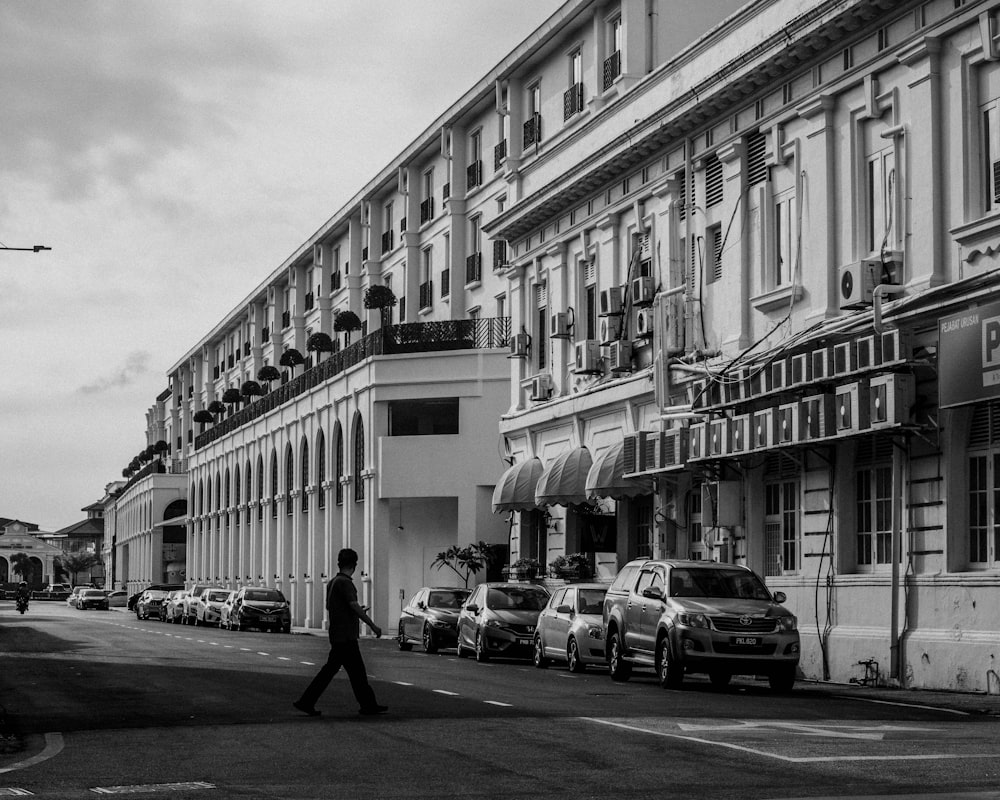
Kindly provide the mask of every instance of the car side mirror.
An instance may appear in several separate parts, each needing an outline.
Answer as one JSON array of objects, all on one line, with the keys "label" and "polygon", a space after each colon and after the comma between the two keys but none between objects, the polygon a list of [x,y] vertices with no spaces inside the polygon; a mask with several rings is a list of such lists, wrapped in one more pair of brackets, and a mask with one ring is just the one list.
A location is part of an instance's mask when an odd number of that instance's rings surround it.
[{"label": "car side mirror", "polygon": [[427,607],[425,602],[421,601],[417,604],[418,608],[422,610],[426,610]]},{"label": "car side mirror", "polygon": [[773,598],[775,602],[781,604],[785,602],[787,598],[785,593],[781,591],[777,591],[773,593]]},{"label": "car side mirror", "polygon": [[562,614],[572,614],[573,610],[571,606],[564,604],[556,607],[556,612]]},{"label": "car side mirror", "polygon": [[645,588],[642,592],[642,596],[645,598],[663,601],[664,599],[663,590],[657,586]]},{"label": "car side mirror", "polygon": [[479,612],[479,607],[475,604],[471,604],[466,606],[466,610],[471,613],[475,614]]}]

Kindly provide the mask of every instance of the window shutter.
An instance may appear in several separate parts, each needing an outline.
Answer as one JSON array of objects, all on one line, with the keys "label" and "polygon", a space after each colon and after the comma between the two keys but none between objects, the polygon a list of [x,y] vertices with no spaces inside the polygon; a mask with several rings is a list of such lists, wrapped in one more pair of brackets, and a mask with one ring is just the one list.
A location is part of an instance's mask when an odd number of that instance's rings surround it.
[{"label": "window shutter", "polygon": [[1000,403],[990,403],[985,405],[980,405],[976,407],[969,432],[968,445],[970,449],[983,448],[1000,442]]},{"label": "window shutter", "polygon": [[766,154],[766,138],[764,133],[759,132],[748,137],[747,148],[747,179],[750,186],[766,181],[768,176],[765,160]]},{"label": "window shutter", "polygon": [[713,231],[713,276],[714,280],[719,280],[722,276],[722,246],[723,240],[721,226],[716,226]]},{"label": "window shutter", "polygon": [[707,160],[705,168],[706,191],[705,202],[707,207],[711,207],[722,202],[724,193],[723,188],[723,168],[722,163],[717,156],[713,155]]},{"label": "window shutter", "polygon": [[995,205],[1000,204],[1000,160],[992,162],[993,190],[993,202]]}]

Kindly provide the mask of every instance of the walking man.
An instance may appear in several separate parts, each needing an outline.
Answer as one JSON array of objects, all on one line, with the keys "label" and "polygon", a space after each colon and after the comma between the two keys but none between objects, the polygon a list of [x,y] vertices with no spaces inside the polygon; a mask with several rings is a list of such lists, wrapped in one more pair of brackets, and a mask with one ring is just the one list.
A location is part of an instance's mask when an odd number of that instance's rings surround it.
[{"label": "walking man", "polygon": [[327,661],[306,689],[299,700],[292,703],[295,708],[311,716],[319,716],[321,712],[314,705],[342,666],[346,672],[360,707],[359,712],[365,715],[383,714],[389,707],[377,703],[374,692],[368,681],[366,669],[359,646],[359,622],[364,621],[378,639],[383,632],[369,617],[365,608],[359,605],[357,591],[352,579],[358,563],[358,553],[352,549],[344,548],[338,554],[338,573],[328,586],[326,605],[329,615],[329,635],[331,646]]}]

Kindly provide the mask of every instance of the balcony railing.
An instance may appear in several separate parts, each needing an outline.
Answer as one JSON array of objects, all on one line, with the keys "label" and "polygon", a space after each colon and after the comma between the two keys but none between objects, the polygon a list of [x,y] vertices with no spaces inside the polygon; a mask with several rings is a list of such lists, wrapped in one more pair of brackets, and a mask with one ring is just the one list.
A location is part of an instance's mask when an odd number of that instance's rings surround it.
[{"label": "balcony railing", "polygon": [[420,223],[423,224],[433,219],[434,217],[434,197],[428,197],[421,202],[420,207]]},{"label": "balcony railing", "polygon": [[603,61],[603,89],[606,90],[610,88],[615,81],[621,74],[621,51],[616,51]]},{"label": "balcony railing", "polygon": [[466,174],[467,182],[467,191],[478,187],[482,182],[482,160],[476,160],[476,161],[468,165]]},{"label": "balcony railing", "polygon": [[381,237],[381,250],[383,254],[390,252],[393,248],[393,233],[391,230],[383,233]]},{"label": "balcony railing", "polygon": [[433,286],[432,281],[428,280],[428,281],[421,283],[419,287],[419,301],[421,310],[431,308],[433,304]]},{"label": "balcony railing", "polygon": [[376,356],[410,353],[427,353],[475,349],[507,349],[510,336],[510,318],[502,317],[392,325],[369,334],[340,351],[333,353],[314,367],[307,370],[195,437],[194,446],[196,450],[271,412],[287,402],[326,382],[367,359]]},{"label": "balcony railing", "polygon": [[481,281],[482,265],[482,258],[481,253],[477,252],[468,256],[466,260],[466,285]]},{"label": "balcony railing", "polygon": [[450,269],[443,269],[441,275],[441,297],[446,299],[450,294]]},{"label": "balcony railing", "polygon": [[505,240],[499,239],[493,240],[493,269],[495,270],[504,266],[507,262],[507,258],[506,254],[507,250],[507,244]]},{"label": "balcony railing", "polygon": [[523,126],[523,149],[526,149],[541,142],[541,115],[536,112],[529,117],[525,122]]},{"label": "balcony railing", "polygon": [[577,83],[570,87],[564,94],[564,120],[566,120],[583,110],[583,104],[584,88],[582,83]]},{"label": "balcony railing", "polygon": [[308,311],[313,309],[314,307],[315,298],[314,293],[310,292],[306,294],[304,299],[305,305],[305,310]]},{"label": "balcony railing", "polygon": [[494,147],[494,167],[495,171],[500,169],[507,156],[507,140],[503,139]]}]

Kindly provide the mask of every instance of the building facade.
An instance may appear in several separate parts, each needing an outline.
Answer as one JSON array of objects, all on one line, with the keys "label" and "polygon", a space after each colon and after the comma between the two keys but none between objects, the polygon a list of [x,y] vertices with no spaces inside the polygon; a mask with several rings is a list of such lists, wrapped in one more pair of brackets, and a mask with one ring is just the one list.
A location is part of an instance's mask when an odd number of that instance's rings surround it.
[{"label": "building facade", "polygon": [[[500,425],[514,459],[500,485],[538,458],[542,470],[536,488],[497,494],[496,507],[512,513],[514,550],[544,560],[579,549],[603,572],[613,572],[632,556],[657,555],[747,563],[785,594],[801,625],[804,676],[845,681],[865,674],[861,662],[877,662],[882,679],[912,686],[999,692],[994,651],[1000,640],[996,513],[996,399],[991,338],[997,310],[997,99],[1000,83],[995,2],[753,2],[595,114],[575,142],[523,172],[522,197],[486,229],[509,244],[512,326],[525,334],[512,365],[511,404]],[[620,476],[602,469],[620,459]]]}]

